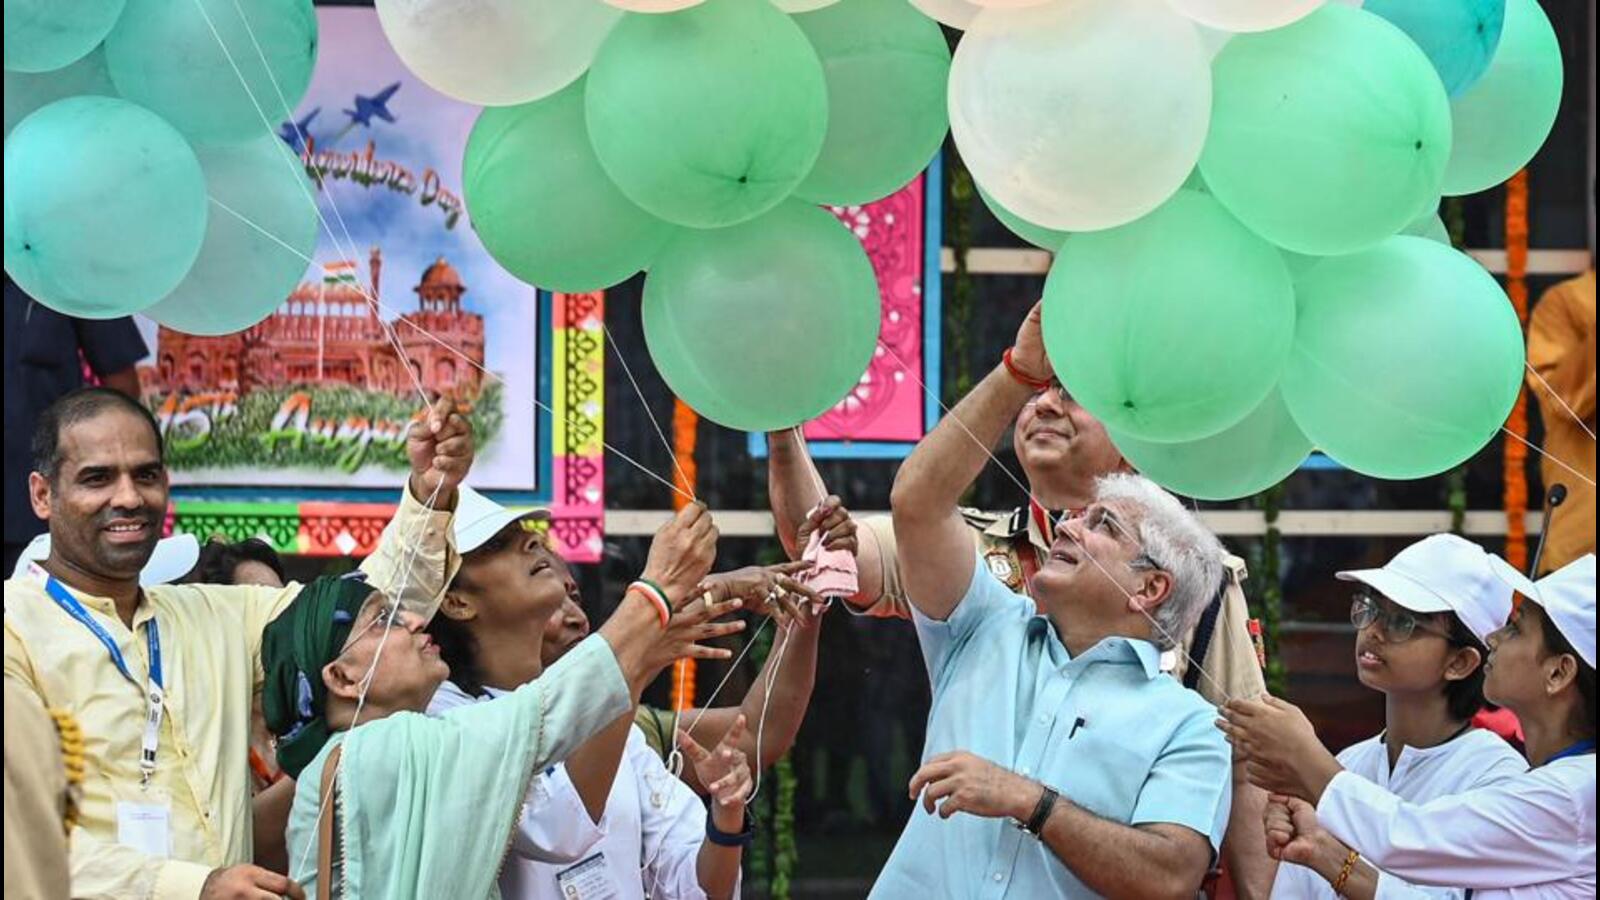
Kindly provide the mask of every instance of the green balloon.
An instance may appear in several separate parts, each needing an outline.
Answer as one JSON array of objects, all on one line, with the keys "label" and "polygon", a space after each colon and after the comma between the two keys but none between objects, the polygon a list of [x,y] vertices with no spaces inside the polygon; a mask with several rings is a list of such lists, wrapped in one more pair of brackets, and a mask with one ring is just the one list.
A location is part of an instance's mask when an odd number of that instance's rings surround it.
[{"label": "green balloon", "polygon": [[1214,99],[1210,133],[1199,162],[1204,179],[1216,197],[1253,230],[1275,244],[1300,253],[1328,256],[1367,248],[1400,230],[1438,197],[1452,138],[1448,99],[1436,71],[1417,45],[1396,27],[1371,13],[1331,2],[1299,22],[1277,30],[1235,36],[1213,63]]},{"label": "green balloon", "polygon": [[1454,196],[1478,192],[1495,186],[1510,178],[1534,157],[1551,131],[1559,109],[1563,87],[1563,62],[1555,31],[1537,0],[1507,0],[1503,32],[1499,47],[1482,78],[1450,104],[1454,123],[1454,146],[1444,175],[1443,194]]},{"label": "green balloon", "polygon": [[463,167],[464,192],[475,231],[491,255],[512,274],[530,284],[562,292],[585,292],[614,285],[649,265],[675,230],[672,225],[649,214],[625,197],[602,169],[590,144],[584,120],[583,78],[545,99],[519,106],[485,108],[468,138]]},{"label": "green balloon", "polygon": [[305,274],[317,242],[320,221],[312,184],[301,161],[279,137],[266,135],[244,144],[200,148],[197,153],[210,196],[215,200],[198,260],[178,287],[144,313],[162,324],[188,334],[217,335],[234,333],[258,323],[283,304]]},{"label": "green balloon", "polygon": [[1071,233],[1044,227],[1022,219],[1004,208],[981,187],[977,187],[977,192],[987,208],[1008,230],[1023,240],[1041,249],[1054,253],[1058,252]]},{"label": "green balloon", "polygon": [[905,0],[843,0],[825,8],[793,17],[819,55],[827,82],[828,116],[825,142],[813,169],[795,191],[797,196],[822,204],[841,205],[861,204],[887,196],[914,179],[937,152],[948,130],[946,90],[951,56],[940,26]]},{"label": "green balloon", "polygon": [[858,383],[876,348],[881,309],[874,271],[858,239],[829,212],[799,201],[789,201],[754,221],[716,231],[684,231],[674,239],[650,271],[644,285],[642,319],[649,351],[668,387],[700,414],[727,427],[749,431],[768,431],[790,427],[814,418],[840,402]]},{"label": "green balloon", "polygon": [[1456,250],[1423,238],[1398,235],[1365,252],[1323,260],[1297,281],[1298,318],[1294,348],[1284,374],[1282,392],[1294,418],[1319,448],[1346,467],[1376,477],[1396,479],[1420,478],[1443,472],[1469,459],[1495,436],[1511,411],[1522,385],[1525,358],[1522,333],[1515,313],[1499,285],[1477,262]]},{"label": "green balloon", "polygon": [[1298,469],[1314,448],[1295,422],[1276,387],[1258,407],[1237,424],[1213,436],[1196,441],[1181,443],[1155,443],[1110,432],[1114,445],[1143,474],[1172,492],[1202,500],[1223,501],[1248,497],[1274,486]]},{"label": "green balloon", "polygon": [[671,222],[697,228],[724,227],[753,219],[788,197],[811,170],[823,145],[828,119],[827,89],[821,64],[799,27],[767,0],[709,0],[671,15],[628,15],[611,31],[590,69],[585,100],[588,131],[601,164],[625,195],[649,212]]},{"label": "green balloon", "polygon": [[122,13],[126,0],[4,0],[4,67],[7,72],[41,73],[60,69],[81,59],[103,41]]},{"label": "green balloon", "polygon": [[120,94],[160,114],[193,141],[217,143],[241,142],[273,131],[276,123],[288,118],[308,88],[317,53],[318,30],[312,0],[129,0],[126,11],[105,41],[110,75]]},{"label": "green balloon", "polygon": [[106,70],[104,52],[100,47],[67,67],[39,74],[14,72],[9,70],[4,71],[4,129],[7,136],[16,124],[34,111],[58,100],[81,95],[112,96],[117,95]]},{"label": "green balloon", "polygon": [[115,318],[144,309],[173,290],[189,271],[198,256],[206,230],[207,198],[205,178],[194,152],[178,132],[157,115],[133,103],[113,98],[82,96],[51,103],[20,122],[4,143],[4,269],[26,293],[63,314],[86,318]]},{"label": "green balloon", "polygon": [[1077,400],[1110,429],[1146,441],[1191,441],[1213,435],[1239,422],[1261,402],[1279,378],[1295,329],[1295,305],[1289,274],[1278,251],[1242,226],[1214,198],[1183,189],[1164,205],[1140,220],[1109,230],[1077,234],[1061,248],[1047,279],[1044,294],[1043,339],[1058,374]]},{"label": "green balloon", "polygon": [[[1436,211],[1437,205],[1429,207],[1425,212],[1402,229],[1398,234],[1420,237],[1440,243],[1446,246],[1453,246],[1453,241],[1441,217]],[[1282,250],[1283,255],[1293,278],[1298,281],[1307,270],[1325,257],[1300,254],[1287,250]]]}]

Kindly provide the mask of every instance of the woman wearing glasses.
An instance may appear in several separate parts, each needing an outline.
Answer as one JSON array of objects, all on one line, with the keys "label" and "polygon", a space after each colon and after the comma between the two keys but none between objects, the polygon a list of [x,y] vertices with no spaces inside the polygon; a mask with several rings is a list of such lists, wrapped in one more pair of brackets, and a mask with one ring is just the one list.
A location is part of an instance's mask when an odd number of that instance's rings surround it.
[{"label": "woman wearing glasses", "polygon": [[[1267,818],[1268,845],[1286,857],[1333,836],[1382,871],[1418,884],[1463,888],[1474,900],[1498,898],[1594,898],[1596,889],[1595,870],[1595,559],[1591,554],[1537,583],[1502,629],[1491,636],[1485,696],[1515,712],[1525,725],[1530,772],[1425,803],[1407,801],[1348,771],[1326,779],[1311,769],[1265,786],[1288,796],[1277,796]],[[1260,771],[1292,769],[1282,750],[1262,743],[1276,726],[1263,729],[1229,713],[1238,734],[1264,762]],[[1262,720],[1285,719],[1275,709]]]},{"label": "woman wearing glasses", "polygon": [[[1315,796],[1312,785],[1325,784],[1341,770],[1357,775],[1406,802],[1421,803],[1494,783],[1527,771],[1526,761],[1498,735],[1472,727],[1471,720],[1482,707],[1487,637],[1504,623],[1512,608],[1513,582],[1530,591],[1533,586],[1507,565],[1475,544],[1454,535],[1434,535],[1407,548],[1381,569],[1339,573],[1339,578],[1358,584],[1350,614],[1356,628],[1355,665],[1361,683],[1385,696],[1385,730],[1346,749],[1336,757],[1328,753],[1298,711],[1286,704],[1246,702],[1228,709],[1224,731],[1245,750],[1270,740],[1273,726],[1285,726],[1287,741],[1272,751],[1286,754],[1294,769],[1281,773],[1266,753],[1250,756],[1250,777],[1271,791]],[[1379,872],[1325,831],[1282,854],[1272,896],[1285,898],[1460,897],[1463,891],[1417,889]],[[1280,803],[1274,815],[1282,817],[1286,807]]]}]

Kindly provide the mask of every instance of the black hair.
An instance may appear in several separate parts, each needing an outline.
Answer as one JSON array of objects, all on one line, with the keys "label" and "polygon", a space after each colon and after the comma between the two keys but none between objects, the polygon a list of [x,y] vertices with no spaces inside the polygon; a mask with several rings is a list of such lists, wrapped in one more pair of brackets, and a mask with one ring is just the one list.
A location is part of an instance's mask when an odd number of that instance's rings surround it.
[{"label": "black hair", "polygon": [[287,581],[286,572],[279,554],[268,544],[257,537],[231,543],[214,536],[202,547],[197,565],[186,580],[193,583],[231,585],[236,583],[236,569],[244,562],[252,561],[265,565],[276,574],[280,581]]},{"label": "black hair", "polygon": [[151,412],[139,402],[116,390],[102,387],[85,387],[68,392],[57,399],[40,415],[31,440],[32,469],[54,482],[62,460],[60,441],[61,433],[70,426],[96,417],[107,410],[118,409],[135,414],[147,424],[156,443],[158,455],[164,459],[164,441],[157,421]]},{"label": "black hair", "polygon": [[1459,721],[1470,720],[1486,706],[1484,687],[1486,676],[1484,665],[1488,657],[1489,650],[1464,624],[1455,613],[1447,613],[1442,616],[1448,623],[1449,630],[1448,641],[1453,647],[1475,649],[1479,655],[1479,664],[1469,675],[1462,679],[1446,682],[1445,691],[1449,714],[1452,720]]},{"label": "black hair", "polygon": [[1592,739],[1596,733],[1596,670],[1582,659],[1565,635],[1561,632],[1546,612],[1541,617],[1543,635],[1546,648],[1551,655],[1572,655],[1577,665],[1576,683],[1580,697],[1580,706],[1574,721],[1569,725],[1577,736]]},{"label": "black hair", "polygon": [[[477,659],[478,653],[477,643],[470,630],[464,623],[451,619],[441,611],[433,617],[425,630],[434,640],[438,646],[441,658],[450,668],[450,681],[468,695],[474,697],[485,697],[487,693],[483,683],[483,674]],[[464,580],[459,571],[446,590],[461,590],[464,586]]]}]

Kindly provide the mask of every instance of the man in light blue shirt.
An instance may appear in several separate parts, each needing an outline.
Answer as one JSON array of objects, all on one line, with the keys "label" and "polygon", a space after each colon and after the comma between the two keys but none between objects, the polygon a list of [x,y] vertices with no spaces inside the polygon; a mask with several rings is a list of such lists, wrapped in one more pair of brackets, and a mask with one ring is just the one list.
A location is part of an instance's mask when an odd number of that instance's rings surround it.
[{"label": "man in light blue shirt", "polygon": [[1194,897],[1214,859],[1230,814],[1231,750],[1212,724],[1216,711],[1160,669],[1160,653],[1177,645],[1223,582],[1221,546],[1179,503],[1152,483],[1131,473],[1102,480],[1095,503],[1057,526],[1049,560],[1034,578],[1034,599],[1011,593],[976,556],[956,504],[1007,427],[1040,388],[1056,391],[1034,309],[1009,356],[922,441],[897,475],[892,501],[899,559],[934,694],[922,764],[909,787],[921,799],[872,893],[873,898]]}]

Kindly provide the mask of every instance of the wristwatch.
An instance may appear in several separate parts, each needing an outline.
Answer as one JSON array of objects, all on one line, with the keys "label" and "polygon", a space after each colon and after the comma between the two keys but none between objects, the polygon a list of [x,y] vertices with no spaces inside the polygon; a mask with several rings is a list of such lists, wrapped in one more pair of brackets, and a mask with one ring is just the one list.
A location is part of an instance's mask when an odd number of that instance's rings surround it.
[{"label": "wristwatch", "polygon": [[723,847],[747,847],[753,842],[755,834],[755,824],[747,810],[744,814],[744,821],[743,828],[740,832],[731,834],[719,830],[714,823],[714,818],[708,809],[706,820],[706,839],[715,845]]},{"label": "wristwatch", "polygon": [[1042,831],[1060,796],[1059,792],[1048,786],[1044,786],[1042,794],[1030,818],[1025,822],[1018,822],[1018,827],[1037,838],[1042,835]]}]

